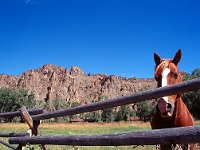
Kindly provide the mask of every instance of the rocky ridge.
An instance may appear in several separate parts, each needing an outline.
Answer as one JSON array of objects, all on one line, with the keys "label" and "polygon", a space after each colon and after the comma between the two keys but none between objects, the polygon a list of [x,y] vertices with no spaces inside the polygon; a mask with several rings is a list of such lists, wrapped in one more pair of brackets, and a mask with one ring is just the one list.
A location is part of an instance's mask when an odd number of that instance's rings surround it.
[{"label": "rocky ridge", "polygon": [[70,103],[73,102],[77,102],[83,104],[89,103],[93,100],[98,100],[100,96],[107,96],[108,98],[112,98],[126,95],[138,92],[141,88],[146,87],[151,89],[156,87],[156,81],[152,78],[125,78],[113,75],[108,76],[104,74],[95,74],[97,75],[88,74],[86,75],[82,69],[76,66],[74,66],[70,69],[56,66],[52,64],[47,64],[40,68],[34,70],[30,70],[26,71],[20,76],[15,76],[3,74],[0,75],[0,88],[4,87],[12,89],[21,88],[28,88],[29,90],[34,92],[37,100],[50,100],[58,98],[63,99]]}]

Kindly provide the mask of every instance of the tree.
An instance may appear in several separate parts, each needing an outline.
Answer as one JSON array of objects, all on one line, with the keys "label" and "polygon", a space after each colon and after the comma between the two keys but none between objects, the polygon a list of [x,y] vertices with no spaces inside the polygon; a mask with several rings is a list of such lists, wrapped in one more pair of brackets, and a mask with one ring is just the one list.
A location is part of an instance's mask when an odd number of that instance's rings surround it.
[{"label": "tree", "polygon": [[[74,119],[81,118],[80,116],[84,115],[82,114],[74,114],[76,115],[72,115],[71,114],[70,119]],[[81,103],[77,102],[73,102],[71,105],[71,107],[76,107],[81,106]]]},{"label": "tree", "polygon": [[[62,99],[56,98],[56,99],[45,101],[47,102],[43,101],[38,101],[38,106],[45,108],[46,110],[50,112],[58,110],[65,109],[69,107],[69,105],[70,104],[66,103],[66,101]],[[69,121],[69,116],[65,116],[61,117],[56,117],[53,119],[48,119],[45,121],[49,123],[56,122],[65,122]]]},{"label": "tree", "polygon": [[[103,122],[110,122],[114,121],[115,117],[115,111],[114,113],[113,108],[106,108],[108,109],[104,109],[102,110],[101,119]],[[99,102],[101,100],[108,100],[108,97],[104,95],[100,95],[98,98]]]},{"label": "tree", "polygon": [[27,109],[34,108],[35,108],[36,104],[35,95],[32,91],[29,93],[29,90],[24,88],[20,88],[16,90],[18,94],[17,100],[18,99],[21,107],[22,106],[24,105]]},{"label": "tree", "polygon": [[[154,101],[141,101],[143,102],[138,102],[137,104],[137,108],[136,115],[143,121],[150,121],[152,117],[156,110],[155,107]],[[139,90],[140,91],[144,91],[148,89],[147,87],[144,87]]]},{"label": "tree", "polygon": [[[64,109],[70,106],[66,103],[66,101],[65,100],[56,98],[57,99],[52,100],[51,106],[52,104],[53,111],[58,110]],[[57,123],[60,122],[68,121],[69,119],[69,117],[64,117],[66,116],[62,117],[56,117],[55,120]]]},{"label": "tree", "polygon": [[95,111],[91,112],[88,112],[84,114],[84,120],[90,122],[100,122],[101,120],[101,116],[99,112],[100,111]]},{"label": "tree", "polygon": [[0,104],[1,108],[0,112],[2,113],[7,112],[15,111],[20,108],[20,104],[18,98],[17,100],[18,95],[17,91],[11,90],[8,88],[1,88],[0,91]]},{"label": "tree", "polygon": [[149,101],[143,101],[138,103],[137,104],[137,110],[136,115],[143,121],[150,121],[152,117],[156,110],[155,107],[154,103]]},{"label": "tree", "polygon": [[52,102],[52,106],[54,107],[54,110],[58,110],[68,108],[66,107],[70,107],[69,106],[66,102],[65,100],[56,98],[56,100],[55,98]]},{"label": "tree", "polygon": [[[90,122],[100,122],[101,120],[101,113],[100,115],[101,110],[97,110],[97,111],[88,112],[84,113],[84,120]],[[94,103],[99,101],[93,100],[92,99],[91,103]]]},{"label": "tree", "polygon": [[[200,119],[200,106],[199,108],[200,104],[200,90],[197,90],[189,92],[183,94],[182,98],[184,102],[187,106],[190,112],[193,116],[196,119]],[[185,81],[200,77],[200,68],[194,69],[191,74],[187,74],[183,77],[183,81]]]},{"label": "tree", "polygon": [[[30,94],[28,89],[19,88],[21,89],[12,90],[8,88],[0,88],[0,104],[1,108],[0,109],[0,113],[16,111],[22,107],[24,105],[27,109],[35,107],[36,102],[34,93],[32,92],[30,92]],[[12,121],[13,118],[7,118],[3,121]]]},{"label": "tree", "polygon": [[131,109],[129,105],[122,105],[124,106],[120,106],[119,110],[116,115],[115,120],[116,121],[127,121],[130,117],[135,115],[132,106]]},{"label": "tree", "polygon": [[1,113],[4,112],[8,112],[15,111],[22,107],[24,105],[27,109],[35,107],[36,102],[34,93],[32,92],[31,91],[29,95],[28,89],[25,89],[21,88],[16,90],[12,90],[8,88],[1,88],[0,91],[0,97]]},{"label": "tree", "polygon": [[113,108],[106,108],[108,109],[103,109],[103,111],[101,117],[102,121],[105,122],[113,122],[115,118],[115,114],[113,110]]}]

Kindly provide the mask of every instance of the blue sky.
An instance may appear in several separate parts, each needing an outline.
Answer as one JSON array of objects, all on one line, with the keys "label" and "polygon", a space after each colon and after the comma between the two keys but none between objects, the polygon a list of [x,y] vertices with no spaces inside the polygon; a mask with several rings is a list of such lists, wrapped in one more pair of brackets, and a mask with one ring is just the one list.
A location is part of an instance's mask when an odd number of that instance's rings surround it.
[{"label": "blue sky", "polygon": [[86,73],[90,73],[94,74],[99,73],[128,77],[149,78],[153,77],[154,65],[153,53],[156,52],[162,57],[167,58],[172,58],[178,49],[182,48],[182,59],[179,65],[179,70],[191,73],[195,68],[199,68],[200,60],[200,10],[199,12],[200,0],[195,0],[191,1],[187,0],[131,0],[1,0],[0,3],[0,62],[0,74],[20,75],[27,70],[40,68],[45,64],[53,64],[59,67],[60,66],[71,69],[71,66],[78,66]]}]

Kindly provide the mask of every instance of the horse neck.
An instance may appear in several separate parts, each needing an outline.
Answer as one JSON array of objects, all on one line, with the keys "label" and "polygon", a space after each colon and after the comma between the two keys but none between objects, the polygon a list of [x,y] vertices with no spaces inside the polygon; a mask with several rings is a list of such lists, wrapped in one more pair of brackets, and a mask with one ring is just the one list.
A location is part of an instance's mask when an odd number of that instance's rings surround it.
[{"label": "horse neck", "polygon": [[177,97],[174,115],[175,120],[174,125],[177,127],[186,126],[190,126],[194,125],[194,122],[192,117],[187,107],[183,101],[181,97],[179,97],[178,99]]}]

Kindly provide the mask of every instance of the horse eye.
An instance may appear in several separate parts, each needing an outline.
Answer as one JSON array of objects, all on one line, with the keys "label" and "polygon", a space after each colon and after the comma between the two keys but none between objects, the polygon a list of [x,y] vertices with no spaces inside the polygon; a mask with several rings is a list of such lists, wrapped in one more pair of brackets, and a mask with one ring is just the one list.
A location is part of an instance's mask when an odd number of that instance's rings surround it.
[{"label": "horse eye", "polygon": [[178,73],[174,73],[173,75],[176,80],[178,77]]}]

